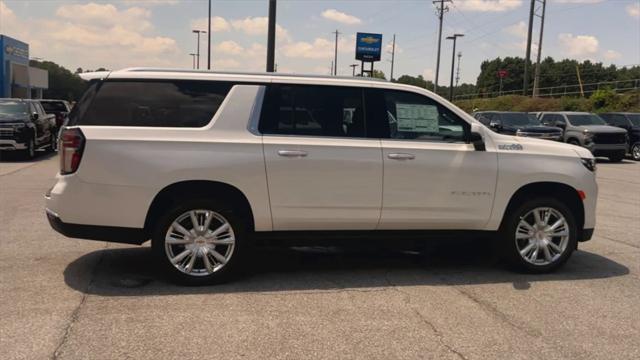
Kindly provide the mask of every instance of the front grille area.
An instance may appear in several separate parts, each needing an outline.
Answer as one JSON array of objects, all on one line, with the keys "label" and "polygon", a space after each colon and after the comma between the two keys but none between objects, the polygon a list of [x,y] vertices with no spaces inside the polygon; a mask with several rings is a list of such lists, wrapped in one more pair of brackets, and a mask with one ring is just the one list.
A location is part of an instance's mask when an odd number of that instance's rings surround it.
[{"label": "front grille area", "polygon": [[7,138],[12,139],[14,135],[14,129],[12,128],[0,128],[0,138]]},{"label": "front grille area", "polygon": [[624,144],[626,141],[626,134],[622,133],[601,133],[599,134],[595,134],[593,140],[594,143],[599,144]]}]

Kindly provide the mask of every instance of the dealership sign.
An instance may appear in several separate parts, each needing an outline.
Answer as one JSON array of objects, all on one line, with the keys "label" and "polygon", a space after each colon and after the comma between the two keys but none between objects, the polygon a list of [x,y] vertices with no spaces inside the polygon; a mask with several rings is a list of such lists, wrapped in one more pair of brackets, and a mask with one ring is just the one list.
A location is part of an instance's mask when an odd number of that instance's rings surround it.
[{"label": "dealership sign", "polygon": [[6,54],[25,59],[28,59],[28,49],[17,47],[10,45],[6,45],[5,48],[5,52]]},{"label": "dealership sign", "polygon": [[382,34],[361,33],[357,33],[356,40],[356,59],[359,60],[372,62],[375,61],[379,61],[381,57],[382,39]]}]

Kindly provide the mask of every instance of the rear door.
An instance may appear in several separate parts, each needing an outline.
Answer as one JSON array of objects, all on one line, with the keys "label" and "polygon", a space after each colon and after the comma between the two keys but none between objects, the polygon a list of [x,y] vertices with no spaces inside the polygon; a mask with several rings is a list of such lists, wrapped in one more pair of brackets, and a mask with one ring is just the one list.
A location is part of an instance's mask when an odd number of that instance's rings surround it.
[{"label": "rear door", "polygon": [[367,138],[363,97],[363,90],[359,88],[332,86],[273,84],[268,89],[258,130],[262,133],[269,193],[274,230],[374,230],[380,217],[382,195],[382,162],[380,140]]},{"label": "rear door", "polygon": [[443,105],[428,97],[415,93],[391,90],[378,90],[374,96],[378,99],[369,102],[383,104],[376,112],[384,114],[377,121],[387,122],[388,131],[382,133],[382,147],[384,171],[383,182],[383,206],[378,229],[482,229],[488,221],[492,208],[497,176],[497,156],[495,152],[477,151],[465,140],[470,130],[470,125]]}]

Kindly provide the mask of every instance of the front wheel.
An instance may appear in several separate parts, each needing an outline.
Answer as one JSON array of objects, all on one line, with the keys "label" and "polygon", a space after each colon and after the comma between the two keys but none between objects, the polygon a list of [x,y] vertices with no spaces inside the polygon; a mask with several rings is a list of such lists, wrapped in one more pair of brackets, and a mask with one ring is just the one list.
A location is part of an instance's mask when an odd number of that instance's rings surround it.
[{"label": "front wheel", "polygon": [[553,198],[543,198],[524,202],[509,214],[502,229],[503,247],[506,260],[517,269],[532,273],[545,273],[550,272],[560,267],[569,259],[577,244],[577,228],[575,219],[569,208],[561,202]]},{"label": "front wheel", "polygon": [[245,227],[233,210],[223,204],[214,201],[194,199],[175,206],[164,214],[157,223],[152,239],[152,250],[157,261],[163,270],[176,282],[187,285],[201,285],[225,282],[238,273],[245,250]]},{"label": "front wheel", "polygon": [[631,153],[632,157],[635,161],[640,161],[640,142],[636,142],[638,143],[633,144],[631,149]]},{"label": "front wheel", "polygon": [[30,138],[27,144],[27,149],[25,150],[24,151],[23,155],[25,159],[30,160],[34,159],[35,157],[35,140],[32,138]]}]

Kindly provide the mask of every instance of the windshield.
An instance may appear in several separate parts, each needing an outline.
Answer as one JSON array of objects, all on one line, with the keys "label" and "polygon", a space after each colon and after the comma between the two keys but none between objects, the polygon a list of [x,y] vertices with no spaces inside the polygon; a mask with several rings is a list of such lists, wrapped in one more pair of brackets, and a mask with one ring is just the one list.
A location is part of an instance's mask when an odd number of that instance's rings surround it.
[{"label": "windshield", "polygon": [[518,126],[537,125],[541,124],[536,119],[532,119],[528,114],[524,113],[501,113],[501,117],[503,125],[510,126]]},{"label": "windshield", "polygon": [[24,114],[28,112],[26,103],[11,101],[7,101],[5,102],[0,102],[0,114],[11,115],[20,115]]},{"label": "windshield", "polygon": [[576,126],[595,125],[606,125],[606,123],[603,119],[596,115],[592,114],[580,114],[578,115],[567,115],[568,119],[572,125]]},{"label": "windshield", "polygon": [[65,112],[68,110],[63,102],[55,102],[41,101],[41,104],[46,112],[48,113],[53,112]]},{"label": "windshield", "polygon": [[626,116],[628,117],[628,118],[631,122],[633,126],[640,126],[640,114],[630,114]]}]

